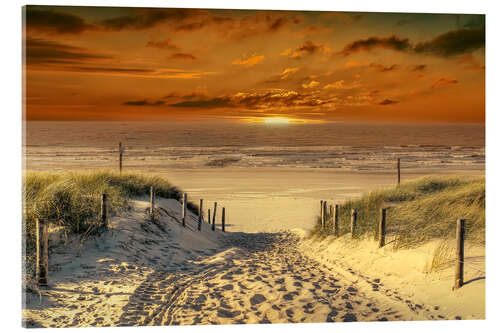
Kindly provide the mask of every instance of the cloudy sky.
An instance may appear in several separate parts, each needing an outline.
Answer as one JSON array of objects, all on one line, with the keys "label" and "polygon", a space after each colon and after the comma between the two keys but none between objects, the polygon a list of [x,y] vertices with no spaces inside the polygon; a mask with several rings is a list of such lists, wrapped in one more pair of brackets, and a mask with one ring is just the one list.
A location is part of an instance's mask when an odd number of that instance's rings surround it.
[{"label": "cloudy sky", "polygon": [[485,24],[483,15],[338,12],[251,11],[231,10],[28,6],[25,10],[24,40],[26,59],[26,114],[28,120],[63,120],[240,121],[257,121],[264,118],[279,117],[304,121],[485,122]]}]

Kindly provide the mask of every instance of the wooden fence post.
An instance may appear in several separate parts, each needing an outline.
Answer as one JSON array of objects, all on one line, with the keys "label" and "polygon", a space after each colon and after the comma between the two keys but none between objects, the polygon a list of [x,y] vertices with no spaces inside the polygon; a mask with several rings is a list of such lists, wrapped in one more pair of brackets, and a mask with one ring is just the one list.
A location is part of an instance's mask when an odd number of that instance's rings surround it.
[{"label": "wooden fence post", "polygon": [[149,212],[152,219],[154,219],[155,200],[155,190],[154,186],[151,186],[150,189],[150,210]]},{"label": "wooden fence post", "polygon": [[327,212],[327,201],[325,201],[327,200],[323,201],[323,220],[322,222],[323,228],[326,228]]},{"label": "wooden fence post", "polygon": [[325,213],[323,207],[324,207],[323,204],[323,200],[321,200],[320,203],[320,216],[321,224],[321,228],[324,228],[324,215]]},{"label": "wooden fence post", "polygon": [[187,203],[187,193],[185,193],[183,194],[182,207],[182,226],[185,227],[186,225],[186,221]]},{"label": "wooden fence post", "polygon": [[329,220],[330,219],[332,220],[332,224],[334,223],[333,220],[334,213],[333,210],[333,204],[332,206],[330,203],[328,212],[329,216]]},{"label": "wooden fence post", "polygon": [[379,248],[385,246],[385,242],[386,224],[386,208],[381,208],[380,213],[379,229],[378,233],[379,239]]},{"label": "wooden fence post", "polygon": [[107,228],[107,194],[105,193],[102,194],[101,203],[101,222],[104,227]]},{"label": "wooden fence post", "polygon": [[215,224],[216,216],[217,202],[214,202],[214,207],[212,219],[212,230],[215,230]]},{"label": "wooden fence post", "polygon": [[211,218],[211,212],[209,207],[208,212],[208,223],[210,226]]},{"label": "wooden fence post", "polygon": [[357,217],[357,213],[356,209],[352,208],[351,211],[351,236],[353,239],[356,232]]},{"label": "wooden fence post", "polygon": [[37,218],[36,221],[36,267],[35,269],[36,279],[38,286],[48,286],[48,225],[46,220]]},{"label": "wooden fence post", "polygon": [[203,199],[200,199],[199,211],[198,222],[198,230],[201,231],[202,220],[203,210]]},{"label": "wooden fence post", "polygon": [[222,210],[222,231],[225,232],[225,207],[223,207]]},{"label": "wooden fence post", "polygon": [[119,171],[121,175],[122,171],[122,159],[123,151],[122,144],[123,143],[119,142]]},{"label": "wooden fence post", "polygon": [[338,215],[339,207],[336,203],[334,206],[333,219],[333,228],[334,234],[337,238],[339,235],[339,222]]},{"label": "wooden fence post", "polygon": [[457,246],[456,250],[457,258],[456,264],[455,283],[455,289],[459,288],[463,285],[464,277],[464,249],[465,231],[465,227],[466,219],[458,219],[457,222],[456,236],[457,240]]},{"label": "wooden fence post", "polygon": [[400,158],[398,158],[397,161],[397,184],[399,187],[400,183],[400,174],[401,176],[400,169]]}]

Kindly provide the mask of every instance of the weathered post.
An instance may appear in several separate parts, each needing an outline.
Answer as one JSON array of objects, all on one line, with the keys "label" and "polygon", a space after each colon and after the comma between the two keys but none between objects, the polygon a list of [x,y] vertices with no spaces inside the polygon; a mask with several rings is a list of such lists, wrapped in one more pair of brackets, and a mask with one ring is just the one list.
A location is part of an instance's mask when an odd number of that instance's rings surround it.
[{"label": "weathered post", "polygon": [[222,231],[225,232],[225,207],[223,207],[222,210]]},{"label": "weathered post", "polygon": [[400,158],[398,158],[397,161],[397,184],[399,187],[400,183]]},{"label": "weathered post", "polygon": [[357,213],[356,209],[352,208],[351,211],[351,237],[354,238],[356,231],[357,217]]},{"label": "weathered post", "polygon": [[323,200],[321,200],[320,203],[320,212],[321,226],[323,230],[324,226],[324,219],[325,221],[324,217],[325,213],[323,207],[324,207],[323,202]]},{"label": "weathered post", "polygon": [[203,199],[200,199],[199,209],[198,224],[198,230],[201,231],[202,220],[203,210]]},{"label": "weathered post", "polygon": [[217,202],[214,202],[214,207],[212,219],[212,230],[215,230],[215,224],[216,216]]},{"label": "weathered post", "polygon": [[465,231],[465,227],[466,219],[457,219],[457,228],[456,232],[457,244],[456,253],[457,255],[455,279],[455,289],[459,288],[463,285],[464,277],[464,247]]},{"label": "weathered post", "polygon": [[155,190],[154,186],[151,186],[150,189],[150,208],[149,212],[152,220],[153,219],[154,219],[155,200]]},{"label": "weathered post", "polygon": [[208,212],[208,223],[210,226],[211,218],[211,212],[209,207]]},{"label": "weathered post", "polygon": [[378,234],[379,238],[379,248],[385,246],[385,242],[386,224],[386,208],[381,208],[380,213],[380,217]]},{"label": "weathered post", "polygon": [[334,206],[333,219],[333,228],[334,234],[337,238],[339,235],[339,221],[338,217],[339,207],[336,203]]},{"label": "weathered post", "polygon": [[38,286],[48,286],[48,225],[46,220],[37,218],[36,221],[36,267],[35,269],[36,279]]},{"label": "weathered post", "polygon": [[324,211],[323,217],[323,221],[322,223],[324,228],[326,228],[327,212],[327,201],[323,201],[323,213]]},{"label": "weathered post", "polygon": [[122,171],[122,156],[124,151],[122,147],[122,143],[120,141],[119,144],[119,171],[121,175]]},{"label": "weathered post", "polygon": [[105,193],[102,194],[101,203],[101,222],[104,227],[107,228],[107,194]]},{"label": "weathered post", "polygon": [[187,204],[187,193],[185,193],[183,194],[182,209],[182,226],[184,227],[186,226],[186,222]]}]

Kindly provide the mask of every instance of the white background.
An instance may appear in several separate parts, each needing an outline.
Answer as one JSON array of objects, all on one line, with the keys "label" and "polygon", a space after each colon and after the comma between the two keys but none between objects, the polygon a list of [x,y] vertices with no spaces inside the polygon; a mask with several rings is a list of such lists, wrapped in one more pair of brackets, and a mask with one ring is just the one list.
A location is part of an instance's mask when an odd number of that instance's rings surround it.
[{"label": "white background", "polygon": [[[0,121],[1,150],[0,215],[0,268],[1,272],[0,289],[0,329],[6,332],[21,330],[21,175],[22,157],[21,153],[22,123],[21,100],[21,6],[28,4],[163,7],[272,9],[351,11],[455,13],[477,13],[486,14],[487,53],[486,58],[486,97],[487,143],[486,156],[487,178],[487,321],[441,321],[373,323],[297,324],[204,326],[190,327],[112,328],[100,329],[110,331],[132,331],[145,330],[158,332],[168,330],[174,332],[209,332],[228,333],[236,330],[245,332],[285,330],[290,333],[307,330],[345,332],[423,332],[443,331],[447,330],[492,332],[499,323],[500,305],[497,299],[500,295],[499,256],[499,215],[496,206],[499,202],[499,177],[495,172],[500,169],[499,157],[500,129],[498,95],[500,91],[498,70],[500,61],[499,45],[499,28],[500,14],[496,1],[421,0],[417,1],[385,0],[374,1],[364,0],[332,1],[317,0],[299,1],[294,0],[268,1],[255,0],[238,2],[217,0],[197,1],[108,0],[94,1],[29,1],[9,0],[2,2],[1,12],[0,69],[1,88]],[[78,329],[79,333],[90,329]],[[45,328],[43,332],[54,331]]]}]

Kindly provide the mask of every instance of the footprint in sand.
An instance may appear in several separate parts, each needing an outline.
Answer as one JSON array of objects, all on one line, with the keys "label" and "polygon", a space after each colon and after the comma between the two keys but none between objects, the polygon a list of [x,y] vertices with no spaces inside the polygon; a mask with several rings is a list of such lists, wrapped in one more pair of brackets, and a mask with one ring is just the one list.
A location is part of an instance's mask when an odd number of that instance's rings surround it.
[{"label": "footprint in sand", "polygon": [[356,315],[355,315],[351,313],[348,313],[343,316],[342,317],[343,321],[346,322],[356,322],[357,320]]},{"label": "footprint in sand", "polygon": [[255,294],[250,300],[251,306],[259,304],[267,300],[266,297],[261,294]]},{"label": "footprint in sand", "polygon": [[222,318],[233,318],[241,314],[241,312],[239,311],[231,311],[223,309],[219,309],[217,312],[217,315]]}]

